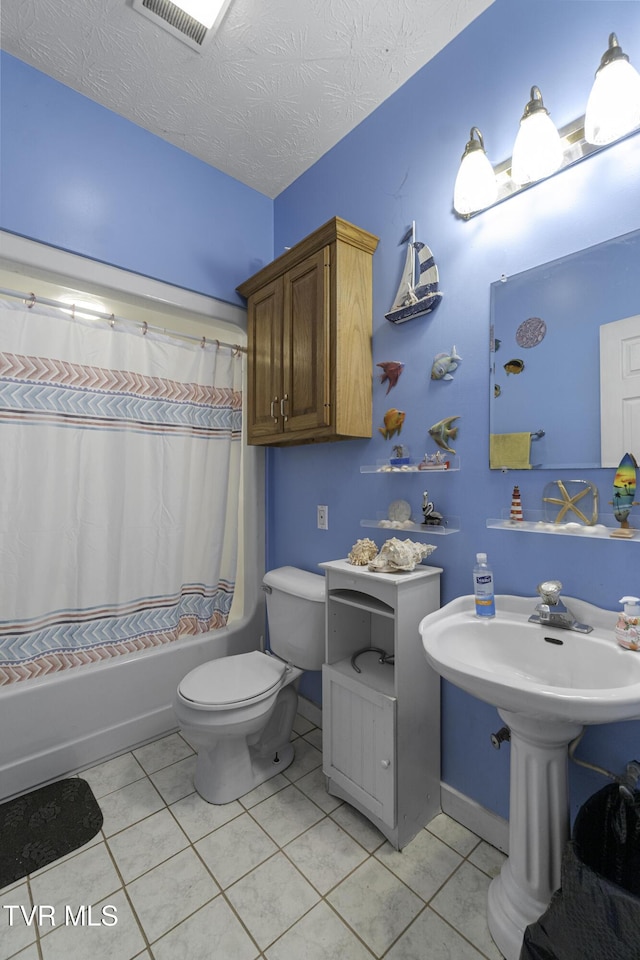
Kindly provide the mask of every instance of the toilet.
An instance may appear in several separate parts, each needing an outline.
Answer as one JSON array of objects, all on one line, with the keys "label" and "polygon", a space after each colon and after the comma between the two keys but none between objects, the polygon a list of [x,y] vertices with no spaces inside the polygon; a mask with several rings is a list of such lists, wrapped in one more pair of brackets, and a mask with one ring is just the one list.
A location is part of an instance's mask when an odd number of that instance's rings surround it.
[{"label": "toilet", "polygon": [[287,768],[294,759],[294,749],[290,737],[297,710],[297,681],[304,670],[320,671],[324,658],[325,614],[325,577],[286,565],[266,573],[262,582],[266,597],[271,652],[253,651],[209,661],[189,672],[178,685],[174,703],[174,710],[181,730],[197,750],[195,785],[197,792],[210,803],[223,804],[239,798],[266,780]]}]

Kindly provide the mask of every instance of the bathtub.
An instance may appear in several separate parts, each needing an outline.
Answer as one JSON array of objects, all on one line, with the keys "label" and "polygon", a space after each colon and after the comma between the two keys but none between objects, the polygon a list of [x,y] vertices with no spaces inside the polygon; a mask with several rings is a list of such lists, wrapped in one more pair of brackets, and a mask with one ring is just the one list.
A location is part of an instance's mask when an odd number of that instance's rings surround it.
[{"label": "bathtub", "polygon": [[264,605],[259,603],[253,614],[222,629],[189,637],[149,650],[119,656],[110,661],[71,668],[51,677],[22,681],[0,687],[0,802],[67,774],[75,773],[177,729],[172,703],[177,684],[187,672],[206,661],[259,648],[264,630]]}]

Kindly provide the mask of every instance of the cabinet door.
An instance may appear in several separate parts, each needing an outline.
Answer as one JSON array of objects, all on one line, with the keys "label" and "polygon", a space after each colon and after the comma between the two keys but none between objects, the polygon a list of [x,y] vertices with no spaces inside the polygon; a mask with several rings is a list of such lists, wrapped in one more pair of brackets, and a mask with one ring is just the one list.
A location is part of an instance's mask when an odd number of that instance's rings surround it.
[{"label": "cabinet door", "polygon": [[326,664],[323,668],[323,772],[366,809],[392,828],[396,825],[396,773],[395,748],[396,700],[355,681]]},{"label": "cabinet door", "polygon": [[330,388],[330,249],[327,245],[285,273],[284,278],[283,404],[285,433],[303,432],[331,424]]},{"label": "cabinet door", "polygon": [[282,398],[282,347],[283,289],[282,278],[277,278],[249,298],[248,309],[248,352],[249,356],[247,393],[248,415],[248,441],[262,441],[273,436],[278,437],[282,432],[281,404]]}]

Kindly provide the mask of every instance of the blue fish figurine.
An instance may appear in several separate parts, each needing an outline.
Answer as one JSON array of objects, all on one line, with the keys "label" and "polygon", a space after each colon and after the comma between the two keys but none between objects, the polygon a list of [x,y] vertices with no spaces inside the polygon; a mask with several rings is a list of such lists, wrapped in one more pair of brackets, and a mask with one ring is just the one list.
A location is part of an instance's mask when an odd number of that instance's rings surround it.
[{"label": "blue fish figurine", "polygon": [[450,354],[444,353],[440,353],[435,356],[432,366],[431,375],[431,380],[452,380],[451,371],[457,369],[458,363],[462,359],[457,353],[455,345],[451,349]]}]

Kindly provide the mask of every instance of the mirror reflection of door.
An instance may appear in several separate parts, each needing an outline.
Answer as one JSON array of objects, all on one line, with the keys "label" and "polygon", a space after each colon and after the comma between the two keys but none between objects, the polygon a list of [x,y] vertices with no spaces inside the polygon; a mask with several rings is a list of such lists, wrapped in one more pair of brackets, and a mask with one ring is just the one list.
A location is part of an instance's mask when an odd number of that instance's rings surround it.
[{"label": "mirror reflection of door", "polygon": [[640,315],[600,325],[600,399],[601,421],[601,463],[603,467],[617,467],[623,455],[629,451],[640,464]]}]

